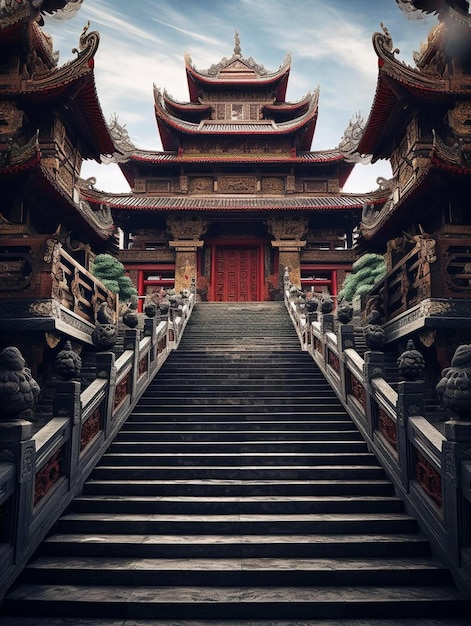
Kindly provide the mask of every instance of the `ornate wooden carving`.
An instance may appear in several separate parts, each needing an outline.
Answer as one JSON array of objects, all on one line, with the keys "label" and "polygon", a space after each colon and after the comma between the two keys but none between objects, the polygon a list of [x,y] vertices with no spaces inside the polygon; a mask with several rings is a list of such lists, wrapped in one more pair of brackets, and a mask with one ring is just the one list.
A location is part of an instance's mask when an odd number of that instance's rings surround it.
[{"label": "ornate wooden carving", "polygon": [[416,480],[419,485],[432,500],[441,508],[442,506],[442,484],[441,475],[433,465],[416,449],[414,449],[416,461],[415,468],[415,474]]},{"label": "ornate wooden carving", "polygon": [[83,423],[81,427],[81,432],[80,451],[82,452],[93,439],[97,436],[101,429],[102,417],[102,405],[101,405],[95,409],[95,410]]},{"label": "ornate wooden carving", "polygon": [[387,414],[382,407],[378,407],[378,429],[383,436],[393,448],[397,452],[397,429],[396,424],[392,417]]},{"label": "ornate wooden carving", "polygon": [[63,474],[62,463],[63,450],[61,447],[45,464],[36,474],[35,479],[34,506],[36,506],[40,500],[44,497],[57,482]]}]

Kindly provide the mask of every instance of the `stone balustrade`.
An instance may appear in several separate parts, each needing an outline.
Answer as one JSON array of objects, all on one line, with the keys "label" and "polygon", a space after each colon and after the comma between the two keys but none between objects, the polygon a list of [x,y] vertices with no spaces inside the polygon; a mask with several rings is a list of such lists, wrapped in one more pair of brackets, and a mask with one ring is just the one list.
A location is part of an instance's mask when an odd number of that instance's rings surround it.
[{"label": "stone balustrade", "polygon": [[426,418],[423,381],[403,381],[398,383],[396,392],[384,378],[384,354],[379,351],[367,350],[362,357],[355,349],[354,327],[348,324],[333,326],[331,319],[319,313],[313,318],[293,291],[289,278],[285,277],[285,303],[298,335],[302,349],[308,352],[321,370],[392,481],[398,494],[405,501],[406,510],[416,517],[439,555],[450,569],[458,585],[468,595],[471,591],[471,536],[469,530],[471,515],[471,418],[450,419],[445,425],[444,435]]},{"label": "stone balustrade", "polygon": [[163,320],[146,317],[143,331],[128,328],[125,332],[123,353],[117,358],[113,352],[97,352],[96,357],[96,376],[92,383],[81,392],[79,381],[62,381],[57,383],[52,418],[45,426],[33,434],[32,424],[24,420],[0,421],[0,557],[2,564],[0,576],[0,600],[16,576],[20,573],[56,520],[75,496],[79,494],[85,481],[128,417],[133,408],[172,350],[177,348],[195,301],[194,290],[173,313]]}]

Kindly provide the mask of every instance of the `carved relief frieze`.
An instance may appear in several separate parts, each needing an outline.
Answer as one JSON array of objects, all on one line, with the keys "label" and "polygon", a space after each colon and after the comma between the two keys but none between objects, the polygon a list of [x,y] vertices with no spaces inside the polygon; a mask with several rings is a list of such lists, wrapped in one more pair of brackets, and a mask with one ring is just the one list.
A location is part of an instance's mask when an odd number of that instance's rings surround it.
[{"label": "carved relief frieze", "polygon": [[146,189],[146,180],[141,178],[136,178],[134,184],[133,191],[136,193],[145,193]]},{"label": "carved relief frieze", "polygon": [[218,191],[222,193],[256,193],[257,189],[257,178],[254,176],[223,176],[218,178]]},{"label": "carved relief frieze", "polygon": [[304,183],[304,188],[305,192],[310,193],[322,193],[327,192],[327,180],[305,180]]},{"label": "carved relief frieze", "polygon": [[166,219],[168,229],[175,240],[199,240],[206,231],[209,225],[208,221],[199,217],[185,218],[171,216]]},{"label": "carved relief frieze", "polygon": [[454,108],[448,111],[448,124],[455,135],[459,138],[471,138],[471,102],[467,101],[457,102]]},{"label": "carved relief frieze", "polygon": [[189,192],[192,193],[197,194],[212,193],[214,185],[212,177],[196,177],[190,179],[189,186]]},{"label": "carved relief frieze", "polygon": [[407,162],[403,161],[399,169],[399,173],[398,177],[399,183],[400,193],[403,194],[412,183],[414,179],[414,171],[412,165],[409,165]]},{"label": "carved relief frieze", "polygon": [[284,193],[285,189],[285,179],[282,177],[263,177],[261,180],[261,191],[264,193]]},{"label": "carved relief frieze", "polygon": [[13,102],[7,101],[0,101],[0,135],[12,135],[23,126],[23,111],[17,108]]},{"label": "carved relief frieze", "polygon": [[146,185],[146,191],[149,193],[168,193],[170,190],[170,180],[164,180],[148,179]]},{"label": "carved relief frieze", "polygon": [[281,240],[285,239],[292,240],[301,240],[307,231],[308,225],[307,219],[303,217],[295,218],[284,217],[282,218],[271,218],[265,221],[270,233],[274,236],[276,240]]}]

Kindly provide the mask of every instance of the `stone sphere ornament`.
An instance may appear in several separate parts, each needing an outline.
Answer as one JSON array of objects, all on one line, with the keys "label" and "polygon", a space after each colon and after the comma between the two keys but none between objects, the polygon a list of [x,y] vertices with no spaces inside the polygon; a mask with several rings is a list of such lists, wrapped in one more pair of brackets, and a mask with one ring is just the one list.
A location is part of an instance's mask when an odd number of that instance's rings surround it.
[{"label": "stone sphere ornament", "polygon": [[33,421],[34,417],[33,408],[39,396],[40,390],[39,386],[32,376],[31,371],[26,365],[26,363],[19,349],[13,346],[3,349],[0,353],[0,416],[2,420],[7,421],[23,419]]},{"label": "stone sphere ornament", "polygon": [[112,348],[115,344],[117,339],[118,330],[116,324],[103,324],[97,323],[92,333],[92,341],[95,346],[100,350],[108,350]]},{"label": "stone sphere ornament", "polygon": [[442,370],[442,377],[436,387],[437,393],[443,406],[450,409],[462,418],[471,418],[471,345],[461,345],[456,350],[451,362],[450,367]]}]

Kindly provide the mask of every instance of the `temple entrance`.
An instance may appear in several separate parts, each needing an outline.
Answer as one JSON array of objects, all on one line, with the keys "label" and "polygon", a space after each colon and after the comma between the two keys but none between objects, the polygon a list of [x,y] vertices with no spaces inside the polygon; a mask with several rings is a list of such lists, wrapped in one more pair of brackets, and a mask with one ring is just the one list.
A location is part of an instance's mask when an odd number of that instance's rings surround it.
[{"label": "temple entrance", "polygon": [[260,275],[260,256],[258,247],[245,247],[241,248],[231,247],[215,247],[215,281],[214,300],[222,302],[251,302],[260,300]]}]

